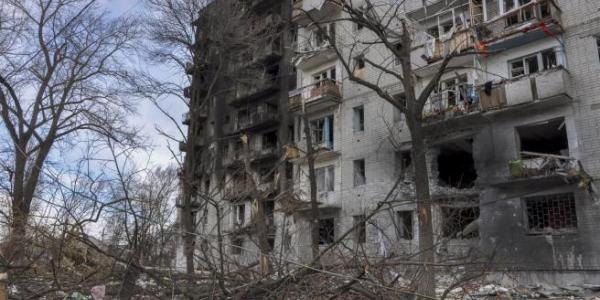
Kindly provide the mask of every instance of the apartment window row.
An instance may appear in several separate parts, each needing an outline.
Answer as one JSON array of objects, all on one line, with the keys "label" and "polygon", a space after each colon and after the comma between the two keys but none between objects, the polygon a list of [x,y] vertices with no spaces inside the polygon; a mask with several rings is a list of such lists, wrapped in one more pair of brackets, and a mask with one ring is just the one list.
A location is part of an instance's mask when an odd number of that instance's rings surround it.
[{"label": "apartment window row", "polygon": [[[537,234],[571,232],[577,228],[576,204],[573,193],[557,194],[524,198],[525,208],[529,234]],[[442,221],[441,235],[447,238],[459,238],[466,239],[479,237],[478,223],[480,215],[479,206],[440,206]],[[396,231],[399,240],[413,240],[415,236],[415,227],[416,219],[414,210],[401,210],[396,212]],[[336,229],[335,218],[324,218],[319,221],[319,245],[332,244],[336,239]],[[365,214],[353,216],[353,239],[356,243],[361,244],[367,242],[367,220]]]}]

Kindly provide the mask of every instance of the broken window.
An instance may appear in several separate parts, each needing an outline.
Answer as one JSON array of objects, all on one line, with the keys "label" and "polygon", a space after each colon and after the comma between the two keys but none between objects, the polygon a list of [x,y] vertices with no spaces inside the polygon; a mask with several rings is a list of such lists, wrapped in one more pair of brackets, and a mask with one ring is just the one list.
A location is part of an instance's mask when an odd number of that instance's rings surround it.
[{"label": "broken window", "polygon": [[479,207],[461,207],[441,206],[442,220],[442,233],[443,237],[454,238],[454,237],[461,238],[474,238],[479,236],[478,226],[477,224],[479,216]]},{"label": "broken window", "polygon": [[549,49],[549,50],[542,51],[541,56],[542,54],[542,58],[543,66],[545,70],[557,67],[558,66],[556,54],[554,50],[553,49]]},{"label": "broken window", "polygon": [[353,129],[354,133],[361,132],[365,131],[364,130],[364,106],[362,105],[353,108]]},{"label": "broken window", "polygon": [[365,169],[365,161],[364,159],[360,159],[358,160],[354,160],[353,163],[353,171],[354,183],[354,187],[358,186],[363,185],[366,183]]},{"label": "broken window", "polygon": [[439,38],[439,29],[437,25],[436,26],[428,28],[427,31],[428,34],[435,38]]},{"label": "broken window", "polygon": [[459,189],[472,188],[475,184],[477,178],[477,174],[472,153],[472,140],[460,140],[451,143],[447,143],[439,147],[439,154],[437,158],[439,184]]},{"label": "broken window", "polygon": [[361,244],[366,242],[366,219],[365,215],[358,215],[353,217],[355,231],[354,234],[355,240],[357,243],[361,243]]},{"label": "broken window", "polygon": [[315,147],[320,148],[326,148],[332,150],[333,146],[334,133],[333,129],[334,123],[333,115],[330,115],[323,118],[311,121],[312,136]]},{"label": "broken window", "polygon": [[438,94],[442,94],[443,107],[452,107],[457,105],[457,101],[464,101],[466,96],[466,89],[467,79],[466,74],[458,77],[447,80],[441,82],[439,87]]},{"label": "broken window", "polygon": [[567,131],[564,118],[558,118],[534,124],[518,127],[517,128],[517,133],[519,138],[520,148],[520,152],[536,153],[560,155],[565,156],[569,156]]},{"label": "broken window", "polygon": [[575,199],[573,193],[564,193],[562,194],[546,195],[542,196],[530,197],[525,198],[526,209],[529,232],[534,234],[549,233],[549,232],[556,233],[562,231],[574,231],[577,227],[577,220]]},{"label": "broken window", "polygon": [[268,249],[267,247],[267,252],[272,252],[274,248],[275,244],[275,236],[271,235],[267,237],[267,243]]},{"label": "broken window", "polygon": [[414,235],[413,228],[413,211],[397,211],[397,222],[398,222],[397,226],[398,234],[401,239],[408,240],[412,240]]},{"label": "broken window", "polygon": [[244,225],[245,221],[245,204],[240,204],[235,206],[235,225]]},{"label": "broken window", "polygon": [[328,219],[323,219],[319,220],[319,244],[322,245],[330,244],[334,242],[335,240],[335,222],[334,218],[326,218]]},{"label": "broken window", "polygon": [[547,70],[558,66],[558,62],[556,53],[554,49],[548,49],[538,53],[521,58],[509,61],[509,65],[510,73],[512,78],[518,77],[524,75],[533,74],[543,70]]},{"label": "broken window", "polygon": [[334,165],[315,169],[315,174],[317,185],[317,192],[327,192],[334,191]]},{"label": "broken window", "polygon": [[397,177],[399,177],[406,178],[408,173],[410,173],[412,168],[412,163],[411,152],[410,150],[406,150],[404,151],[399,151],[395,153],[395,173]]},{"label": "broken window", "polygon": [[243,249],[243,245],[244,241],[242,237],[233,237],[231,243],[231,253],[234,255],[238,255],[242,254]]}]

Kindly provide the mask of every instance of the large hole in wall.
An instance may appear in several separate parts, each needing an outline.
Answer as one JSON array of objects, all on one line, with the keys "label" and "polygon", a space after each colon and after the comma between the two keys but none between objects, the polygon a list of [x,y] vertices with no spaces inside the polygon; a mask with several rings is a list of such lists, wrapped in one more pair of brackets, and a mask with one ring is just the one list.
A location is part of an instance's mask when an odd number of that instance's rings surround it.
[{"label": "large hole in wall", "polygon": [[568,139],[564,118],[558,118],[539,123],[518,127],[517,130],[520,146],[520,151],[547,154],[551,154],[569,156],[568,145]]},{"label": "large hole in wall", "polygon": [[474,163],[472,147],[472,139],[460,140],[444,144],[439,147],[439,153],[437,158],[438,174],[438,183],[442,186],[446,186],[460,189],[471,188],[474,186],[477,178],[477,174]]}]

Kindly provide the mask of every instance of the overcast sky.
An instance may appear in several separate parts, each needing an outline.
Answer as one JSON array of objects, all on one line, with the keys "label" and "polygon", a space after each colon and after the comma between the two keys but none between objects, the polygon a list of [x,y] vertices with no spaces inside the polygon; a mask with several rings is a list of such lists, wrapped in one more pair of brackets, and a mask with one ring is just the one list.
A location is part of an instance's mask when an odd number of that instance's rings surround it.
[{"label": "overcast sky", "polygon": [[[154,148],[151,159],[155,163],[164,165],[176,162],[172,159],[172,155],[167,148],[167,142],[166,138],[158,134],[156,128],[157,126],[175,136],[180,136],[177,132],[177,130],[173,123],[152,104],[148,102],[142,102],[138,108],[138,115],[132,119],[133,124],[142,128],[144,133],[149,139]],[[143,0],[98,0],[113,16],[120,16],[126,14],[140,14],[143,10]],[[186,106],[177,99],[167,99],[162,106],[168,108],[170,114],[179,122],[181,121],[181,115],[187,110]],[[158,67],[153,67],[149,70],[154,73],[156,77],[167,76],[177,76],[173,70],[166,69]],[[145,64],[131,61],[139,66],[139,68],[148,68]],[[178,147],[175,143],[171,142],[171,146],[178,154]]]}]

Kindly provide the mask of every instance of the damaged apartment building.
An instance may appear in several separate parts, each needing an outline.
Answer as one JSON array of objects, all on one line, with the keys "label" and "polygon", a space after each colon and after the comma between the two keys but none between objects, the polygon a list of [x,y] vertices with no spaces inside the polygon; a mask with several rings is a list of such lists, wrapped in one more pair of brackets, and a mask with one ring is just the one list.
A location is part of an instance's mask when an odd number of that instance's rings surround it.
[{"label": "damaged apartment building", "polygon": [[[600,280],[600,196],[594,182],[600,174],[600,85],[596,83],[600,69],[600,2],[579,0],[442,0],[438,1],[406,1],[404,13],[418,31],[412,45],[412,57],[418,93],[433,78],[445,56],[452,52],[464,53],[454,58],[427,102],[423,114],[429,150],[427,154],[437,256],[441,259],[478,253],[490,259],[494,270],[520,272],[530,280],[541,279],[563,283],[567,280]],[[305,154],[304,118],[308,119],[315,158],[315,173],[319,206],[319,244],[325,247],[354,225],[357,233],[348,237],[348,245],[354,247],[362,245],[376,255],[410,255],[418,250],[418,228],[414,189],[410,136],[402,114],[367,88],[349,80],[343,64],[330,43],[349,45],[351,40],[369,34],[362,26],[345,21],[325,22],[317,29],[313,20],[343,20],[345,11],[332,0],[294,0],[292,15],[296,38],[288,46],[293,48],[291,76],[277,76],[278,80],[293,80],[283,85],[272,82],[274,89],[259,86],[247,91],[250,96],[228,100],[222,129],[232,136],[224,146],[223,167],[228,182],[244,182],[244,175],[233,171],[244,146],[235,135],[243,134],[249,138],[253,165],[266,176],[285,151],[277,138],[281,128],[290,128],[289,141]],[[308,161],[301,156],[288,160],[285,175],[295,201],[279,199],[277,180],[273,175],[272,199],[264,209],[273,215],[268,243],[289,261],[307,261],[311,258]],[[252,222],[255,209],[244,185],[235,183],[215,192],[220,199],[233,198],[221,218],[208,218],[207,229],[220,221],[224,228],[232,229]],[[231,253],[246,262],[256,261],[256,242],[247,235],[230,234]],[[387,59],[381,51],[367,51],[353,58],[354,73],[364,78],[377,77],[380,71],[365,63],[365,58],[376,62]],[[402,180],[389,209],[366,222],[364,217],[383,200],[400,175]],[[202,146],[210,150],[211,137],[215,137],[214,108],[202,116]],[[289,124],[281,127],[276,98],[286,95]],[[198,188],[208,190],[217,188],[210,167],[198,180]],[[386,82],[386,90],[402,96],[401,84]],[[282,55],[272,61],[282,65]],[[256,1],[275,7],[270,1]]]}]

